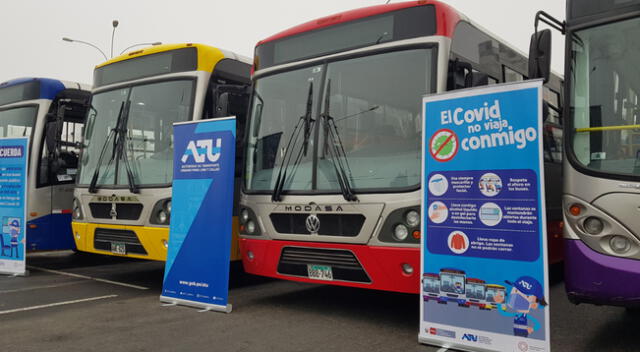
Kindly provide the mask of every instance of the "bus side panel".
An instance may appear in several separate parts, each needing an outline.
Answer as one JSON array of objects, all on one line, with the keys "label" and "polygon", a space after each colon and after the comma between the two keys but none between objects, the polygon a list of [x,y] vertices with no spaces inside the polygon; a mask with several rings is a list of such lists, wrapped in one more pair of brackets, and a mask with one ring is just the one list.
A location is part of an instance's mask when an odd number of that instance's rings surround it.
[{"label": "bus side panel", "polygon": [[27,246],[28,250],[52,250],[75,249],[75,244],[73,240],[70,223],[71,223],[71,213],[66,214],[51,214],[28,221],[27,238]]},{"label": "bus side panel", "polygon": [[565,260],[565,285],[570,300],[574,303],[587,303],[626,306],[640,305],[640,284],[637,279],[640,275],[640,261],[609,256],[594,251],[588,247],[580,240],[565,239],[565,255],[569,260]]}]

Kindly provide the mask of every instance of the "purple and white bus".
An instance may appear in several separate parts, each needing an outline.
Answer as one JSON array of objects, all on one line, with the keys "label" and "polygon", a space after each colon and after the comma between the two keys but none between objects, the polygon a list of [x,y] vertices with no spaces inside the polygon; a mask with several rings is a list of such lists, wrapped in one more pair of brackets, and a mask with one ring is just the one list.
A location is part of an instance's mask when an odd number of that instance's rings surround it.
[{"label": "purple and white bus", "polygon": [[640,59],[640,0],[567,0],[567,20],[564,24],[552,19],[566,35],[565,68],[565,104],[564,179],[563,203],[564,215],[565,281],[568,298],[575,303],[589,303],[632,307],[640,304],[640,76],[637,66]]}]

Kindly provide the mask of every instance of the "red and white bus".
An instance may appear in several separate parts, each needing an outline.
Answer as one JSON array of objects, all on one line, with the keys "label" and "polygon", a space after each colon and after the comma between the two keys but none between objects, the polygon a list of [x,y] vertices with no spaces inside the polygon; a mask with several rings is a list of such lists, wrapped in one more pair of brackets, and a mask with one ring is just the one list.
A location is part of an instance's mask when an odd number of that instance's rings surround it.
[{"label": "red and white bus", "polygon": [[[253,68],[253,89],[249,126],[245,132],[246,150],[240,212],[241,253],[245,270],[249,273],[283,279],[413,293],[420,291],[420,259],[421,99],[423,95],[476,86],[526,79],[527,57],[485,31],[446,4],[435,1],[413,1],[361,8],[318,19],[289,29],[259,42],[256,47]],[[550,99],[551,112],[545,127],[549,178],[556,181],[546,185],[549,193],[549,224],[560,220],[561,154],[561,79],[553,75],[544,92]]]}]

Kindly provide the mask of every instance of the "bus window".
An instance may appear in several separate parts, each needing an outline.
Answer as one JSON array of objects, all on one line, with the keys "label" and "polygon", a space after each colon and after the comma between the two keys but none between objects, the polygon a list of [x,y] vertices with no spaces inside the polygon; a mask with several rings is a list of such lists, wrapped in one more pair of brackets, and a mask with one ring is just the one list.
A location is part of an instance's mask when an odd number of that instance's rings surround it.
[{"label": "bus window", "polygon": [[521,74],[510,68],[506,66],[503,66],[503,74],[504,82],[512,82],[523,81],[525,77]]},{"label": "bus window", "polygon": [[[77,173],[80,149],[84,124],[85,107],[81,104],[77,103],[70,103],[69,106],[63,105],[61,108],[64,113],[61,122],[61,128],[57,128],[54,114],[48,114],[48,122],[45,126],[45,133],[43,133],[37,184],[40,187],[58,184],[66,184],[75,182],[75,177]],[[50,137],[55,139],[57,152],[50,151],[47,145],[47,133],[55,133]],[[49,112],[58,110],[57,104],[53,104]]]}]

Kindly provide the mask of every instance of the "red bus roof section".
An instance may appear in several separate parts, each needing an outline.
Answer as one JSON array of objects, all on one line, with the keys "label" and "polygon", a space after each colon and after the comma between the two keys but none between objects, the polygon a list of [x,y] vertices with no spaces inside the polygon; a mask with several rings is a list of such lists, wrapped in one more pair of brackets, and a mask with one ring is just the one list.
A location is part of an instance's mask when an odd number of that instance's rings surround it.
[{"label": "red bus roof section", "polygon": [[465,280],[469,283],[480,283],[482,284],[487,283],[483,280],[474,278],[468,278]]},{"label": "red bus roof section", "polygon": [[436,16],[436,35],[452,37],[454,29],[460,19],[459,13],[454,9],[448,5],[438,1],[428,0],[421,0],[417,1],[413,1],[380,5],[361,8],[347,11],[335,14],[307,22],[278,33],[259,42],[256,46],[272,41],[310,31],[356,20],[406,8],[428,5],[434,5]]}]

